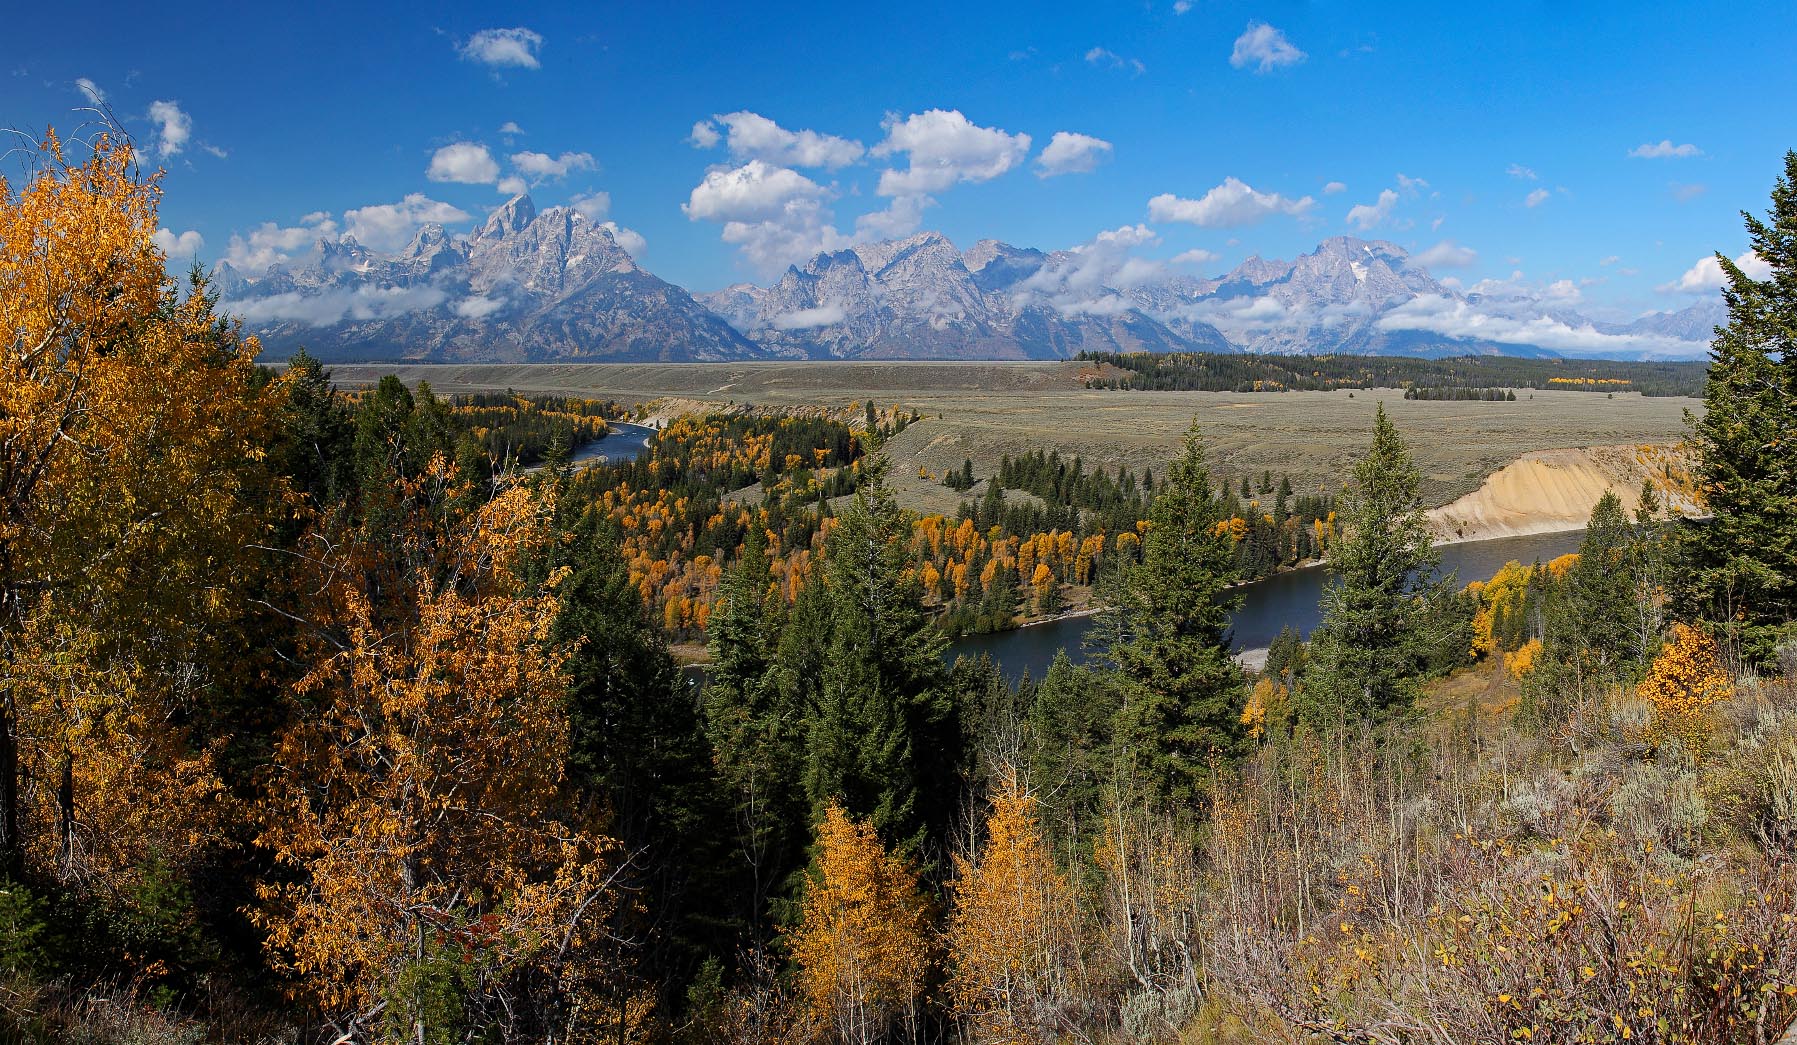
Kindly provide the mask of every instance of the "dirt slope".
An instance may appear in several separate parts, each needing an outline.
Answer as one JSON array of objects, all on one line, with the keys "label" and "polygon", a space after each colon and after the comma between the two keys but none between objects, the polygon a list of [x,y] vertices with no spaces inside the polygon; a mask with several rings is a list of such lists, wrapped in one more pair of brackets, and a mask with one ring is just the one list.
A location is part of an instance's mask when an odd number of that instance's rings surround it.
[{"label": "dirt slope", "polygon": [[[1478,489],[1428,513],[1438,535],[1445,540],[1477,540],[1582,528],[1605,491],[1614,490],[1629,513],[1635,511],[1643,481],[1674,459],[1663,449],[1625,445],[1533,451],[1489,475]],[[1689,505],[1679,504],[1680,511],[1689,511]]]}]

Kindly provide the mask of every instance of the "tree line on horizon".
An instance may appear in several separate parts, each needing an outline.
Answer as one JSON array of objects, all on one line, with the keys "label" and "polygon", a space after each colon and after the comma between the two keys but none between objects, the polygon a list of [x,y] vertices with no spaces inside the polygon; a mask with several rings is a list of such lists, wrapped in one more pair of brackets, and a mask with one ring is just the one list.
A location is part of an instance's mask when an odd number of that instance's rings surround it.
[{"label": "tree line on horizon", "polygon": [[1087,387],[1127,390],[1265,392],[1388,388],[1430,390],[1423,398],[1457,398],[1457,390],[1493,391],[1535,390],[1637,392],[1645,396],[1703,396],[1706,378],[1705,362],[1595,360],[1478,355],[1435,358],[1340,355],[1264,355],[1183,352],[1158,353],[1082,351],[1076,359],[1123,371],[1119,376],[1099,372],[1086,377]]},{"label": "tree line on horizon", "polygon": [[[1288,632],[1253,674],[1229,657],[1229,617],[1244,574],[1234,486],[1214,475],[1196,424],[1147,497],[1137,546],[1110,584],[1093,663],[1013,686],[986,660],[946,664],[910,517],[887,488],[876,412],[856,431],[826,418],[683,418],[660,439],[670,450],[619,469],[516,471],[430,392],[389,379],[351,398],[313,361],[270,371],[196,274],[179,287],[152,242],[160,189],[126,144],[101,137],[80,161],[49,136],[23,186],[0,190],[0,514],[0,1028],[23,1041],[513,1042],[1770,1041],[1797,1015],[1797,461],[1784,442],[1797,425],[1797,152],[1749,234],[1773,276],[1755,281],[1722,257],[1731,322],[1718,335],[1693,436],[1704,523],[1667,518],[1650,487],[1632,520],[1613,494],[1599,502],[1576,555],[1466,585],[1439,574],[1410,450],[1384,408],[1334,510],[1322,624],[1307,642]],[[716,561],[708,686],[687,684],[643,595],[650,548],[708,527],[742,528],[741,552]],[[1011,462],[1011,480],[1079,501],[1110,497],[1082,470],[1032,458]],[[718,495],[760,484],[763,506],[792,505],[792,537]],[[787,582],[804,534],[803,584]]]}]

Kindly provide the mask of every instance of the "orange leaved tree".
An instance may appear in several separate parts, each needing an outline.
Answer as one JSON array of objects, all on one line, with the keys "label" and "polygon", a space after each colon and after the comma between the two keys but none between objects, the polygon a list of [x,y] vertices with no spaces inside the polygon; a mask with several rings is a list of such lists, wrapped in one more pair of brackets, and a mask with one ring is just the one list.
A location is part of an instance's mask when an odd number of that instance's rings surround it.
[{"label": "orange leaved tree", "polygon": [[[569,741],[563,650],[548,645],[558,607],[553,576],[546,590],[528,590],[519,579],[520,562],[550,538],[550,505],[532,490],[514,486],[464,519],[449,519],[429,555],[411,556],[394,608],[377,609],[366,586],[338,581],[340,648],[326,648],[298,688],[304,714],[281,738],[267,793],[262,839],[293,880],[264,888],[260,919],[275,964],[297,978],[301,993],[347,1030],[409,1040],[457,1040],[492,1033],[560,1042],[602,1024],[621,1041],[648,1016],[648,1002],[627,992],[602,925],[618,906],[616,845],[580,821],[562,783]],[[447,469],[439,455],[421,482],[445,484]]]},{"label": "orange leaved tree", "polygon": [[76,163],[53,132],[27,160],[33,173],[18,191],[0,179],[0,406],[0,874],[44,876],[105,892],[126,884],[148,861],[179,872],[215,840],[224,799],[211,747],[194,734],[210,700],[242,681],[245,659],[226,652],[241,625],[260,560],[256,548],[279,497],[261,465],[260,439],[271,423],[283,390],[258,379],[255,343],[218,318],[202,278],[184,292],[169,278],[151,237],[157,228],[158,179],[139,170],[129,144],[102,135]]},{"label": "orange leaved tree", "polygon": [[1012,779],[996,796],[986,827],[986,842],[976,861],[956,855],[952,891],[954,907],[948,925],[949,987],[956,1014],[970,1032],[968,1040],[989,1043],[1054,1041],[1058,1012],[1070,1000],[1080,968],[1080,936],[1071,886],[1056,869],[1036,815],[1037,802]]},{"label": "orange leaved tree", "polygon": [[1701,758],[1713,727],[1713,708],[1734,694],[1732,681],[1723,667],[1717,643],[1707,633],[1683,623],[1674,623],[1666,641],[1637,690],[1637,695],[1652,707],[1651,737],[1658,743],[1677,738],[1690,757]]},{"label": "orange leaved tree", "polygon": [[801,922],[790,938],[801,986],[817,1026],[841,1041],[861,1045],[882,1040],[889,1029],[901,1020],[915,1025],[920,1016],[920,998],[932,962],[927,909],[915,876],[902,860],[885,852],[871,824],[851,821],[838,804],[831,802],[817,831],[816,866],[804,897]]}]

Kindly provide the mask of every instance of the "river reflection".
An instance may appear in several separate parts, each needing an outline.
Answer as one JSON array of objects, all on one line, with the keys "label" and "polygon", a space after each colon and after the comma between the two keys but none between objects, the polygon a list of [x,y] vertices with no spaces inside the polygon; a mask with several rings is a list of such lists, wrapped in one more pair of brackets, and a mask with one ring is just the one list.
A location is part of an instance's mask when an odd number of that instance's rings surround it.
[{"label": "river reflection", "polygon": [[[1234,615],[1234,649],[1261,650],[1287,625],[1307,636],[1321,621],[1320,599],[1327,572],[1322,567],[1313,567],[1276,576],[1245,586],[1243,603]],[[1090,617],[1066,618],[1012,631],[966,637],[950,646],[947,657],[989,655],[1012,683],[1025,674],[1041,680],[1058,652],[1064,649],[1076,664],[1089,659],[1083,643],[1094,622]],[[1442,546],[1442,571],[1456,571],[1460,584],[1490,578],[1506,561],[1543,562],[1577,549],[1583,531],[1571,531]]]}]

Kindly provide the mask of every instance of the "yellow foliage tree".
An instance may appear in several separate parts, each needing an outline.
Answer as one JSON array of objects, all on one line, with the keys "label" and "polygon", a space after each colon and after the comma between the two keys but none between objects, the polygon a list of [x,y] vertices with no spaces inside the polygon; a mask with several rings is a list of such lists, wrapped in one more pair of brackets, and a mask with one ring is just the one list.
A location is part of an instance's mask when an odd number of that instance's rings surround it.
[{"label": "yellow foliage tree", "polygon": [[952,890],[954,909],[948,926],[949,986],[956,1016],[969,1028],[965,1041],[985,1043],[1027,1043],[1054,1040],[1057,1010],[1074,992],[1070,989],[1080,967],[1080,938],[1071,886],[1056,869],[1036,816],[1037,802],[1011,779],[995,798],[986,826],[987,841],[976,862],[957,855]]},{"label": "yellow foliage tree", "polygon": [[[341,648],[328,651],[299,685],[299,698],[316,710],[291,727],[278,743],[260,840],[295,877],[290,884],[265,886],[259,920],[274,964],[297,977],[305,994],[350,1026],[380,1026],[387,1037],[424,1040],[459,1028],[499,1025],[509,1033],[568,1041],[594,1026],[635,1027],[647,1017],[649,1003],[622,990],[600,926],[616,908],[614,843],[578,821],[561,786],[570,733],[563,703],[566,650],[546,646],[559,605],[551,591],[528,591],[516,578],[520,559],[548,539],[550,504],[514,486],[446,535],[440,547],[405,579],[411,594],[398,611],[383,612],[357,587],[335,592]],[[521,991],[546,985],[557,1002],[520,1008],[512,1003]],[[506,1027],[504,1020],[526,1010],[547,1025]]]},{"label": "yellow foliage tree", "polygon": [[1506,670],[1512,678],[1521,679],[1533,670],[1542,647],[1540,639],[1532,639],[1516,650],[1506,653],[1504,657]]},{"label": "yellow foliage tree", "polygon": [[271,424],[283,391],[256,378],[256,342],[217,318],[203,280],[180,293],[153,242],[160,192],[157,177],[139,171],[130,145],[102,135],[78,164],[51,133],[31,158],[36,173],[18,193],[0,178],[0,328],[10,343],[0,357],[0,785],[0,872],[31,869],[66,881],[119,886],[150,858],[177,871],[215,841],[224,795],[212,751],[189,734],[207,698],[241,681],[254,659],[227,656],[260,561],[254,548],[281,496],[261,468],[259,440]]},{"label": "yellow foliage tree", "polygon": [[1249,735],[1256,740],[1264,739],[1270,727],[1282,728],[1288,725],[1290,710],[1290,696],[1285,686],[1270,678],[1262,677],[1253,687],[1240,717],[1241,724],[1248,727]]},{"label": "yellow foliage tree", "polygon": [[818,829],[816,866],[803,901],[801,924],[791,933],[792,952],[813,1020],[840,1041],[862,1045],[881,1040],[895,1021],[917,1019],[920,996],[932,962],[927,911],[914,875],[900,859],[885,852],[871,824],[852,822],[838,805],[831,803]]},{"label": "yellow foliage tree", "polygon": [[1723,668],[1715,640],[1701,630],[1682,623],[1673,624],[1665,644],[1637,689],[1637,695],[1653,709],[1650,736],[1657,744],[1676,737],[1693,758],[1701,757],[1713,727],[1713,709],[1734,694],[1733,682]]},{"label": "yellow foliage tree", "polygon": [[1035,594],[1036,604],[1039,611],[1045,611],[1053,605],[1053,599],[1057,586],[1056,579],[1048,564],[1038,562],[1029,580]]}]

